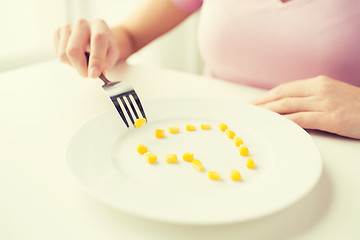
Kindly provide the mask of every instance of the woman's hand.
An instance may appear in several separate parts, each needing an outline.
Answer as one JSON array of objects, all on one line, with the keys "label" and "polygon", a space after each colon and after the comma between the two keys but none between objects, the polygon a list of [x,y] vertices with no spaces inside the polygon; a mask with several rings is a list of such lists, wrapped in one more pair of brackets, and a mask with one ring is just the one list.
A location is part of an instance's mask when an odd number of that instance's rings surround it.
[{"label": "woman's hand", "polygon": [[[127,58],[130,54],[132,46],[128,36],[124,30],[122,33],[121,28],[117,28],[114,33],[103,20],[86,21],[82,19],[73,24],[68,24],[58,29],[55,33],[55,47],[57,55],[61,61],[72,65],[82,76],[95,78],[99,76],[101,72],[109,70],[120,60]],[[86,51],[90,52],[89,65],[87,62],[85,55]]]},{"label": "woman's hand", "polygon": [[263,107],[278,113],[291,120],[306,129],[316,129],[329,132],[348,137],[360,139],[360,88],[340,81],[335,80],[325,76],[320,76],[314,78],[296,81],[282,84],[272,89],[263,95],[252,101],[253,104]]}]

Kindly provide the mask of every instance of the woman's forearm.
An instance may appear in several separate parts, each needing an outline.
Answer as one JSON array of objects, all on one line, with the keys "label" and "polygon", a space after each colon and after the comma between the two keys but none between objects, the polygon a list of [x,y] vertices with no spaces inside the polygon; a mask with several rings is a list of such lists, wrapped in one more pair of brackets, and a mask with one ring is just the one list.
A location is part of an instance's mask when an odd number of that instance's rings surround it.
[{"label": "woman's forearm", "polygon": [[122,35],[128,35],[126,41],[130,41],[131,46],[131,50],[128,54],[130,55],[139,50],[155,39],[161,36],[179,24],[191,14],[180,9],[173,4],[171,0],[146,0],[135,12],[120,25],[112,28],[113,32],[117,36],[119,41],[124,41]]}]

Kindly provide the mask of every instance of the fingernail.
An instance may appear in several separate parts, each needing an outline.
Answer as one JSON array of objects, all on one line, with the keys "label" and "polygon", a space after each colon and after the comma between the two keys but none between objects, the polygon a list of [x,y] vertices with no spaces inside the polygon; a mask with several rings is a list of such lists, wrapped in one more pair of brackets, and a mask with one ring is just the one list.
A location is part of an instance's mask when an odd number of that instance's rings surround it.
[{"label": "fingernail", "polygon": [[89,77],[92,78],[96,78],[100,75],[100,71],[98,67],[92,67],[89,71]]}]

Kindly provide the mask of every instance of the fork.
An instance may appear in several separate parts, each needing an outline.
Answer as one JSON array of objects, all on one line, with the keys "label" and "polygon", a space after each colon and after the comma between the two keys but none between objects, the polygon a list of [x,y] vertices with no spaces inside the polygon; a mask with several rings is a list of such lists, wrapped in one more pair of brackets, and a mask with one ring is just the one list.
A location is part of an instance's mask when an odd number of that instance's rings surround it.
[{"label": "fork", "polygon": [[[123,110],[124,108],[128,117],[134,127],[135,120],[140,118],[136,108],[135,107],[133,101],[135,103],[143,118],[147,119],[143,108],[139,98],[133,87],[125,81],[120,81],[112,82],[107,79],[102,72],[99,77],[105,84],[101,87],[110,98],[117,111],[128,129],[130,127],[126,117]],[[88,63],[89,59],[89,53],[85,52],[86,57]],[[129,108],[130,105],[132,112],[132,114]]]}]

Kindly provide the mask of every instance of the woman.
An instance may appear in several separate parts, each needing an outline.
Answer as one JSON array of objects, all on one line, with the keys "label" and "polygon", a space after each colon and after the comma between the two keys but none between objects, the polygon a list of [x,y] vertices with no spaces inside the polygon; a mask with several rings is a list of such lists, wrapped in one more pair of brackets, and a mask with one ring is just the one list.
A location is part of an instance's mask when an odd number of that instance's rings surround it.
[{"label": "woman", "polygon": [[[98,77],[100,73],[111,69],[117,62],[126,60],[132,54],[179,24],[194,12],[201,9],[199,29],[199,47],[206,65],[206,73],[211,76],[234,82],[260,87],[271,90],[254,100],[253,104],[266,108],[281,114],[304,128],[322,130],[349,137],[360,139],[360,25],[357,21],[360,17],[360,1],[356,0],[343,1],[339,0],[263,0],[259,1],[247,0],[147,0],[138,10],[120,25],[110,29],[103,20],[90,21],[80,20],[73,24],[69,24],[58,29],[55,36],[55,43],[57,54],[61,60],[74,66],[82,76]],[[91,53],[88,67],[84,53],[88,49]]]}]

